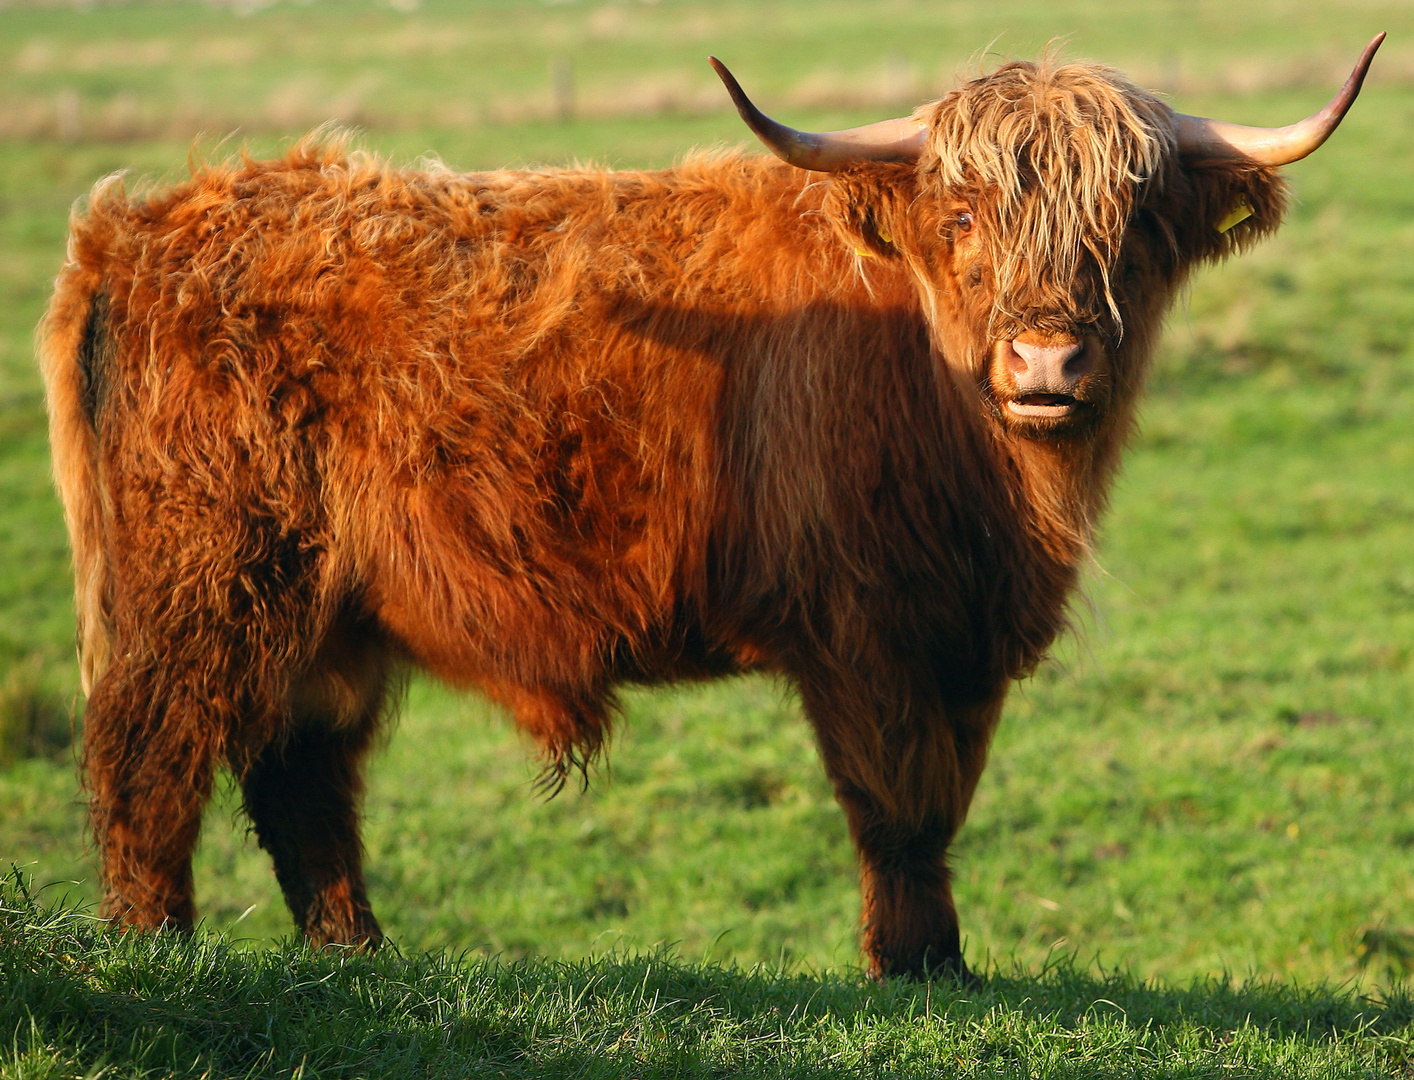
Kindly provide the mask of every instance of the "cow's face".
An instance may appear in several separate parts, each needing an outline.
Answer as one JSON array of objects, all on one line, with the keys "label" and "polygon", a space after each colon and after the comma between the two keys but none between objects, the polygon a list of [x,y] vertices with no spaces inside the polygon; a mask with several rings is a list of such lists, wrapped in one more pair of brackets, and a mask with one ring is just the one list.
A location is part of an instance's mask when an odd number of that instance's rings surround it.
[{"label": "cow's face", "polygon": [[1017,433],[1055,438],[1084,433],[1109,412],[1117,365],[1126,359],[1120,349],[1122,318],[1108,283],[1116,264],[1085,257],[1065,275],[1030,272],[1041,260],[1015,257],[1020,244],[984,188],[974,188],[963,196],[950,191],[937,201],[940,213],[920,213],[920,200],[913,200],[914,222],[897,229],[903,235],[891,244],[918,280],[920,296],[932,327],[939,358],[976,385],[990,414]]},{"label": "cow's face", "polygon": [[894,250],[916,280],[943,361],[976,384],[990,413],[1010,430],[1028,436],[1059,438],[1088,432],[1111,412],[1116,390],[1137,381],[1125,368],[1137,362],[1132,350],[1122,348],[1127,324],[1145,313],[1136,309],[1163,280],[1138,280],[1155,260],[1142,231],[1131,236],[1131,226],[1153,187],[1167,185],[1176,158],[1170,114],[1164,105],[1103,68],[1015,64],[969,83],[922,113],[928,133],[915,170],[909,200],[885,199],[876,204]]},{"label": "cow's face", "polygon": [[1284,129],[1254,129],[1177,113],[1112,70],[1089,65],[1009,63],[906,117],[846,131],[814,134],[785,127],[758,111],[724,67],[713,60],[745,122],[779,157],[802,168],[835,173],[826,209],[845,242],[860,253],[903,267],[913,280],[942,362],[976,385],[986,409],[1011,432],[1053,440],[1091,431],[1132,402],[1166,306],[1188,269],[1200,261],[1220,258],[1277,226],[1284,203],[1284,188],[1273,169],[1310,153],[1329,136],[1353,101],[1383,34],[1367,47],[1343,88],[1323,111]]}]

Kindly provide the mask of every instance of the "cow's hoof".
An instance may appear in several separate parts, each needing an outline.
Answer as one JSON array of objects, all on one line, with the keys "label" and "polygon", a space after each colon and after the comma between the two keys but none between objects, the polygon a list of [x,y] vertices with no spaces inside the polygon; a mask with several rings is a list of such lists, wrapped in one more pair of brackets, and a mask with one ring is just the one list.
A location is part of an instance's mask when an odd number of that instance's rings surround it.
[{"label": "cow's hoof", "polygon": [[102,904],[100,911],[110,929],[121,932],[135,931],[146,932],[172,932],[190,935],[193,931],[195,922],[194,906],[189,900],[179,904],[171,905],[172,910],[155,905],[140,906],[109,898]]},{"label": "cow's hoof", "polygon": [[378,951],[384,943],[384,936],[378,923],[371,913],[359,912],[353,918],[339,921],[325,920],[305,927],[305,935],[311,946],[316,948],[343,949],[359,953],[370,953]]},{"label": "cow's hoof", "polygon": [[966,991],[981,987],[983,980],[968,967],[961,955],[947,956],[936,960],[926,955],[916,955],[905,960],[892,962],[876,961],[873,974],[880,979],[895,978],[918,982],[933,982],[948,983]]},{"label": "cow's hoof", "polygon": [[968,990],[979,989],[983,984],[983,979],[969,968],[960,955],[952,961],[934,968],[930,970],[930,978],[940,981],[954,983],[959,989]]}]

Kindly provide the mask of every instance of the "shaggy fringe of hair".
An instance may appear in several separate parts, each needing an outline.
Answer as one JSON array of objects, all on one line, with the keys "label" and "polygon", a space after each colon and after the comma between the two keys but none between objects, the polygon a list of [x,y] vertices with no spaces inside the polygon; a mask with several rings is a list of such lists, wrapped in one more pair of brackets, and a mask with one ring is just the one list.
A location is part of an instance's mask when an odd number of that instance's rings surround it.
[{"label": "shaggy fringe of hair", "polygon": [[998,298],[997,316],[1024,323],[1026,316],[1017,301],[1036,294],[1067,297],[1087,255],[1097,263],[1104,280],[1104,298],[1109,314],[1119,323],[1119,310],[1109,286],[1109,275],[1133,212],[1139,185],[1154,177],[1176,150],[1170,109],[1111,69],[1094,65],[1062,64],[1050,55],[1038,63],[1015,61],[963,86],[917,113],[931,125],[922,172],[933,172],[950,189],[985,191],[984,212],[989,216],[989,235],[1006,238],[991,251]]}]

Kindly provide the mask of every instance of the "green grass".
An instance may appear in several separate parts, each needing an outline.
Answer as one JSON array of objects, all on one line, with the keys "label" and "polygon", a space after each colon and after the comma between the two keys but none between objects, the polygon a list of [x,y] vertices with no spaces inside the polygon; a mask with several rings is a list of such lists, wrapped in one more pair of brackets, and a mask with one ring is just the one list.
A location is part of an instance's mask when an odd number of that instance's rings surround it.
[{"label": "green grass", "polygon": [[[1170,90],[1307,86],[1322,89],[1345,73],[1354,54],[1375,30],[1408,26],[1408,7],[1398,0],[1351,0],[1304,5],[1282,0],[1235,4],[1214,0],[1162,0],[1120,5],[1074,0],[1061,4],[998,0],[985,4],[898,0],[867,4],[852,0],[594,2],[515,0],[326,0],[316,3],[228,0],[222,3],[102,4],[60,15],[46,5],[7,4],[0,59],[7,77],[0,93],[0,131],[11,134],[109,135],[246,129],[283,131],[316,125],[332,116],[386,130],[483,127],[553,113],[549,61],[554,56],[572,64],[577,110],[587,116],[719,111],[722,93],[704,58],[716,51],[765,93],[801,106],[896,99],[910,105],[944,87],[984,49],[1032,54],[1053,40],[1065,40],[1074,54],[1103,58]],[[1385,80],[1401,74],[1411,46],[1394,39],[1388,47]]]},{"label": "green grass", "polygon": [[665,950],[576,961],[505,960],[436,954],[366,957],[315,953],[289,944],[251,955],[219,939],[107,935],[81,911],[41,907],[13,877],[0,890],[0,1030],[15,1032],[0,1075],[38,1079],[94,1076],[290,1076],[719,1077],[1215,1077],[1219,1076],[1360,1077],[1406,1075],[1413,1064],[1414,1003],[1404,991],[1368,996],[1346,988],[1212,979],[1179,986],[1146,983],[1126,973],[1078,967],[1068,956],[1055,957],[1040,971],[1002,970],[967,992],[944,984],[872,983],[852,974],[814,974],[762,964],[751,969],[683,961]]},{"label": "green grass", "polygon": [[[957,853],[957,893],[969,957],[990,973],[978,994],[867,985],[857,975],[855,872],[847,836],[790,690],[758,679],[630,695],[610,756],[588,793],[537,800],[525,746],[489,707],[420,682],[372,770],[367,833],[373,903],[406,959],[313,957],[280,943],[290,927],[270,871],[225,792],[209,816],[196,874],[208,934],[191,943],[103,939],[79,914],[43,915],[8,886],[0,932],[0,1075],[169,1074],[472,1072],[489,1060],[511,1075],[838,1075],[1407,1075],[1411,1009],[1400,982],[1414,964],[1414,252],[1414,10],[1394,3],[1187,5],[845,3],[427,4],[409,14],[379,4],[280,4],[245,15],[213,5],[160,4],[0,10],[0,582],[0,855],[76,905],[95,898],[71,753],[54,750],[57,704],[76,701],[66,543],[52,492],[31,336],[62,254],[68,205],[106,171],[180,176],[192,130],[216,137],[238,123],[262,152],[361,94],[366,145],[404,161],[432,150],[460,169],[583,158],[626,166],[663,164],[691,146],[742,139],[734,116],[707,108],[702,53],[718,52],[793,123],[825,126],[878,117],[882,75],[902,57],[918,84],[942,81],[1000,32],[1002,47],[1027,52],[1066,32],[1074,54],[1099,56],[1176,90],[1180,108],[1251,122],[1285,122],[1309,110],[1374,29],[1392,32],[1362,100],[1326,149],[1288,170],[1300,200],[1278,238],[1241,260],[1201,275],[1173,318],[1142,425],[1113,502],[1074,637],[1013,697]],[[581,115],[565,124],[548,119],[547,61],[573,58]],[[20,120],[77,93],[82,125],[66,137]],[[286,84],[305,87],[282,128]]]}]

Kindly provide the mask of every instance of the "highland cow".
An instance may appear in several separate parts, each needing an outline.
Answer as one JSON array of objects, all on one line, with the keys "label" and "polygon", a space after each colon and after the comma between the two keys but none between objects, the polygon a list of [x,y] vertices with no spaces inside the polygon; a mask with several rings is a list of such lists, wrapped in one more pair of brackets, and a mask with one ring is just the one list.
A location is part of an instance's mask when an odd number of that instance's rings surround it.
[{"label": "highland cow", "polygon": [[177,186],[133,195],[106,179],[73,220],[70,249],[40,335],[56,474],[73,546],[85,715],[84,765],[109,917],[127,927],[193,925],[192,852],[217,768],[230,769],[297,924],[312,942],[373,946],[382,939],[363,885],[358,816],[361,765],[402,671],[416,667],[500,701],[543,750],[552,785],[588,765],[607,737],[617,686],[770,671],[797,688],[861,860],[863,946],[875,974],[965,973],[946,855],[969,806],[1009,684],[1033,670],[1061,629],[1166,311],[1191,268],[1238,251],[1278,226],[1285,188],[1274,169],[1319,147],[1352,103],[1379,38],[1325,111],[1273,132],[1184,116],[1105,67],[1010,62],[899,120],[818,136],[767,119],[717,65],[745,120],[783,161],[731,152],[696,155],[665,171],[408,171],[311,139],[277,160],[201,166]]}]

